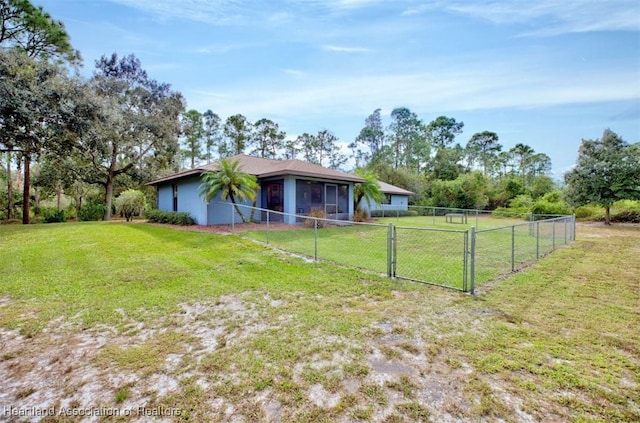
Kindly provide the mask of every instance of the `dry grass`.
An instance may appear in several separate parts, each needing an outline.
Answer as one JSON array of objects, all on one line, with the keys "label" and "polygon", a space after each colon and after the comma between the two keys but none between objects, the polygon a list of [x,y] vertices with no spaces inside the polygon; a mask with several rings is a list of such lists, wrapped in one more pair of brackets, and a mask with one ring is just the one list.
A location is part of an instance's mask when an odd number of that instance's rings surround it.
[{"label": "dry grass", "polygon": [[[36,233],[13,227],[0,238],[0,272],[20,275],[23,288],[12,280],[0,280],[0,377],[3,381],[0,404],[15,407],[67,408],[112,407],[121,410],[177,410],[168,421],[362,421],[385,422],[445,421],[640,421],[640,262],[640,227],[579,225],[577,242],[552,254],[528,270],[503,281],[476,297],[411,283],[396,282],[282,256],[228,235],[204,234],[140,225],[84,225],[80,235],[72,224],[46,234],[68,254],[68,264],[55,267],[56,278],[72,280],[76,303],[61,307],[68,299],[65,289],[45,285],[39,272]],[[76,244],[110,239],[112,227],[123,237],[163,251],[169,272],[177,266],[183,273],[154,282],[155,256],[130,245],[127,260],[135,266],[152,266],[140,278],[84,256],[72,258],[74,246],[65,244],[65,234],[74,233]],[[14,261],[24,235],[32,238],[31,256]],[[100,283],[108,284],[113,295],[102,298],[98,315],[89,315],[96,294],[109,295]],[[126,292],[117,285],[127,285],[135,300],[121,301]],[[95,269],[111,274],[111,279],[94,279]],[[204,253],[189,246],[205,242],[211,247]],[[81,421],[79,417],[57,418],[48,421]],[[172,257],[167,242],[180,252]],[[76,279],[64,276],[66,268]]]}]

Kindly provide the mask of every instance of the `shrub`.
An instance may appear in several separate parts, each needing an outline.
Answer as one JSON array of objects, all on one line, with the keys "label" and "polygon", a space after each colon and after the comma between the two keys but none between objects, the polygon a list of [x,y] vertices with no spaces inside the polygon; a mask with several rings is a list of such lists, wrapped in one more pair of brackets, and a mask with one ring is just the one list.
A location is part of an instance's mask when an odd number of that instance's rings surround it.
[{"label": "shrub", "polygon": [[524,195],[519,195],[508,202],[509,207],[515,209],[529,209],[533,204],[533,199],[528,195],[526,195],[522,194]]},{"label": "shrub", "polygon": [[118,212],[123,214],[127,222],[131,221],[132,217],[144,209],[146,200],[144,193],[138,190],[131,190],[131,189],[123,192],[116,198],[115,205]]},{"label": "shrub", "polygon": [[41,211],[44,223],[49,223],[66,222],[67,218],[64,210],[53,208],[42,208]]},{"label": "shrub", "polygon": [[77,216],[80,221],[97,221],[102,219],[106,211],[106,207],[101,204],[93,202],[89,202],[82,206]]},{"label": "shrub", "polygon": [[320,219],[326,219],[326,215],[323,209],[317,208],[311,208],[308,214],[307,213],[308,218],[304,219],[302,223],[304,227],[311,228],[315,227],[314,221],[317,221],[317,228],[324,228],[326,225],[326,221]]},{"label": "shrub", "polygon": [[366,209],[363,209],[359,207],[355,210],[352,221],[357,222],[366,222],[368,219],[368,213]]},{"label": "shrub", "polygon": [[528,220],[530,215],[529,209],[520,207],[521,208],[511,208],[499,207],[492,211],[491,216],[495,218],[520,218]]},{"label": "shrub", "polygon": [[567,204],[563,202],[553,202],[543,199],[535,202],[531,208],[531,212],[537,215],[566,215],[571,214],[571,211]]},{"label": "shrub", "polygon": [[575,215],[577,219],[590,219],[597,220],[604,219],[604,209],[598,206],[588,205],[584,206],[581,206],[575,209]]},{"label": "shrub", "polygon": [[154,223],[172,224],[177,225],[186,226],[195,224],[195,220],[191,217],[189,213],[185,212],[172,212],[154,209],[145,211],[145,215],[148,221]]},{"label": "shrub", "polygon": [[403,217],[412,216],[414,217],[419,215],[419,212],[415,210],[392,210],[387,209],[383,210],[371,210],[371,217]]},{"label": "shrub", "polygon": [[625,200],[621,200],[614,203],[611,208],[611,221],[614,222],[640,223],[640,201]]}]

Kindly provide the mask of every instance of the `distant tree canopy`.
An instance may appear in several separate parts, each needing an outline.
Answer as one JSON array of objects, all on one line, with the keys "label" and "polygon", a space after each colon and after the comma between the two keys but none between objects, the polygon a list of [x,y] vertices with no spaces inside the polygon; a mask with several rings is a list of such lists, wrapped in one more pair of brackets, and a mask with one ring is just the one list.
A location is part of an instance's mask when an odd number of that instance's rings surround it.
[{"label": "distant tree canopy", "polygon": [[607,128],[600,139],[592,140],[583,140],[579,150],[578,158],[575,168],[565,175],[565,181],[567,185],[567,196],[570,202],[575,205],[596,204],[605,208],[605,224],[610,225],[610,206],[618,200],[625,199],[635,200],[640,199],[640,144],[630,145],[624,141],[614,132]]},{"label": "distant tree canopy", "polygon": [[63,23],[54,19],[50,14],[44,11],[42,7],[35,7],[29,0],[0,0],[0,46],[4,49],[13,49],[24,53],[31,58],[59,58],[72,63],[79,63],[81,59],[80,53],[71,46],[70,39]]}]

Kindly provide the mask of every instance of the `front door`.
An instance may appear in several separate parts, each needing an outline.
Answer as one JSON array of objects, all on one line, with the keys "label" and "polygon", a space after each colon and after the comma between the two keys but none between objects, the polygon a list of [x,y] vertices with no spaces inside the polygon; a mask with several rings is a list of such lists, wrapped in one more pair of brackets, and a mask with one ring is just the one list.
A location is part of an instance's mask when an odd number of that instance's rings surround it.
[{"label": "front door", "polygon": [[338,189],[337,185],[331,184],[325,184],[325,214],[329,217],[333,217],[337,214],[338,204]]},{"label": "front door", "polygon": [[283,184],[278,182],[272,182],[267,184],[267,209],[282,212],[283,210],[284,199],[283,198]]}]

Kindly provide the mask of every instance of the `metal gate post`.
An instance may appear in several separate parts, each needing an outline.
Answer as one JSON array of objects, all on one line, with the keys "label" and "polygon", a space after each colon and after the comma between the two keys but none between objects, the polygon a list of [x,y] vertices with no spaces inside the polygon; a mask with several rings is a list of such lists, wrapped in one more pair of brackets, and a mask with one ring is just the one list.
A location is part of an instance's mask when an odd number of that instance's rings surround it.
[{"label": "metal gate post", "polygon": [[470,266],[470,292],[473,296],[475,287],[475,263],[476,241],[476,228],[471,226],[471,248],[470,257],[471,261]]},{"label": "metal gate post", "polygon": [[552,251],[555,250],[556,246],[556,242],[555,237],[556,233],[555,229],[555,225],[556,221],[554,220],[553,219],[552,226]]},{"label": "metal gate post", "polygon": [[232,228],[232,232],[235,232],[235,211],[233,205],[230,203],[229,202],[231,213],[231,218]]}]

